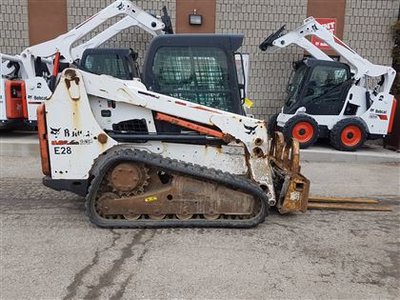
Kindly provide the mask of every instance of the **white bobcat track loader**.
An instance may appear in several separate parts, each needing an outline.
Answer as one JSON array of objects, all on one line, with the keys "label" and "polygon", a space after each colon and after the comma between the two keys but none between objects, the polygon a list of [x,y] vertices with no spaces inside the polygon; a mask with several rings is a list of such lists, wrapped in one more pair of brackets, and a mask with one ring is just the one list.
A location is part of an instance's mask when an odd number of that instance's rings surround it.
[{"label": "white bobcat track loader", "polygon": [[[306,50],[313,58],[307,58],[293,64],[294,68],[290,82],[287,88],[287,98],[281,112],[272,118],[269,127],[271,132],[275,129],[281,130],[286,137],[294,137],[299,141],[302,148],[310,146],[319,138],[329,137],[332,145],[338,150],[353,151],[360,148],[367,138],[376,138],[390,133],[393,125],[396,100],[390,92],[396,73],[394,69],[388,66],[375,65],[358,55],[355,51],[345,44],[312,17],[305,20],[303,25],[283,35],[284,26],[275,33],[266,38],[260,45],[261,50],[274,51],[295,44]],[[328,45],[348,62],[348,64],[335,61],[308,40],[307,36],[316,36]],[[371,82],[379,80],[375,86],[371,86]]]},{"label": "white bobcat track loader", "polygon": [[[57,190],[68,190],[86,197],[86,212],[92,222],[101,227],[191,227],[251,227],[263,222],[269,206],[276,206],[281,213],[306,210],[310,182],[300,174],[298,142],[284,143],[282,134],[277,134],[271,143],[268,138],[265,122],[150,91],[138,80],[126,81],[103,75],[97,75],[74,69],[65,69],[62,74],[53,95],[38,108],[38,125],[43,171],[46,176],[43,181],[45,185]],[[120,130],[104,129],[108,125],[103,121],[111,114],[131,124],[130,129]],[[107,116],[95,113],[101,99],[114,103]],[[179,132],[161,132],[162,123],[172,124],[187,130]]]},{"label": "white bobcat track loader", "polygon": [[[53,39],[27,48],[18,55],[9,55],[0,53],[0,71],[1,75],[0,84],[0,128],[11,126],[24,120],[29,123],[35,124],[36,118],[36,108],[46,99],[51,96],[57,76],[63,68],[80,60],[85,50],[91,48],[97,48],[125,29],[136,26],[148,32],[153,36],[162,35],[166,31],[171,30],[170,25],[168,29],[160,18],[154,17],[127,0],[118,0],[69,31]],[[87,41],[79,44],[81,40],[94,31],[106,21],[114,21],[111,25],[98,32]],[[164,21],[170,21],[163,16]],[[122,17],[119,21],[116,17]]]}]

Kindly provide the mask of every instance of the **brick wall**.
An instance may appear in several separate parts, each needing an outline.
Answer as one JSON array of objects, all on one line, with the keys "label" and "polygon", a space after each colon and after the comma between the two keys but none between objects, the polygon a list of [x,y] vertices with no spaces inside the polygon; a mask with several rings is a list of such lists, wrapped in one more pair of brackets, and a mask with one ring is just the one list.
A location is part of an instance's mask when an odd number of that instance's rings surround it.
[{"label": "brick wall", "polygon": [[29,46],[28,17],[28,9],[27,0],[0,0],[0,53],[13,54],[20,53],[23,49]]},{"label": "brick wall", "polygon": [[392,61],[391,52],[394,46],[394,41],[392,35],[391,27],[397,20],[399,12],[400,0],[347,0],[346,5],[345,27],[344,34],[344,41],[358,53],[365,58],[376,64],[391,65]]},{"label": "brick wall", "polygon": [[250,63],[249,98],[256,102],[251,112],[258,118],[268,118],[268,116],[278,111],[282,105],[285,95],[284,88],[290,74],[291,62],[302,58],[303,51],[293,46],[272,54],[262,52],[258,47],[265,37],[279,29],[282,25],[286,24],[288,29],[293,29],[300,25],[306,16],[307,8],[307,0],[248,0],[244,1],[226,0],[217,0],[216,32],[225,33],[245,33],[245,39],[241,52],[250,53]]},{"label": "brick wall", "polygon": [[[136,28],[131,28],[116,36],[111,40],[105,43],[103,47],[126,48],[132,48],[139,53],[139,65],[142,65],[145,52],[152,36],[143,30]],[[74,27],[110,4],[114,2],[114,0],[67,0],[68,26],[68,31]],[[151,0],[150,1],[143,0],[139,1],[133,1],[134,4],[146,11],[160,16],[162,8],[165,4],[171,17],[173,26],[175,25],[175,10],[176,12],[175,0],[167,0],[163,1]]]}]

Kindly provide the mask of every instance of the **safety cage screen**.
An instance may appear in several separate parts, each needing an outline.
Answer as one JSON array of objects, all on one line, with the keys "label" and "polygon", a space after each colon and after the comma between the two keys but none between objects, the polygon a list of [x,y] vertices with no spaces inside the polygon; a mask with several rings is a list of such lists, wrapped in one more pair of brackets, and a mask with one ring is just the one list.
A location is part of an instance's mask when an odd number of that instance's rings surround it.
[{"label": "safety cage screen", "polygon": [[159,49],[155,57],[152,69],[155,80],[153,88],[157,92],[203,105],[231,112],[234,110],[234,106],[229,85],[229,72],[226,54],[221,49],[210,47],[164,47]]}]

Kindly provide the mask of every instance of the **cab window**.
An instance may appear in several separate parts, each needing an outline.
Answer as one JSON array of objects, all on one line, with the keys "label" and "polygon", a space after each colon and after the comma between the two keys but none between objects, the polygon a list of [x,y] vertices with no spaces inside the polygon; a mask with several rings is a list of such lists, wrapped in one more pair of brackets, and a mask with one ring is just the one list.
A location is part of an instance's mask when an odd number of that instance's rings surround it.
[{"label": "cab window", "polygon": [[343,107],[346,95],[348,90],[351,85],[350,77],[350,73],[347,68],[340,66],[327,66],[322,65],[314,67],[310,78],[306,86],[303,100],[303,104],[306,108],[307,113],[319,115],[335,115],[339,114]]},{"label": "cab window", "polygon": [[129,74],[129,70],[126,69],[124,65],[124,58],[116,54],[88,54],[84,62],[83,68],[89,72],[100,75],[103,74],[112,76],[120,79],[127,80],[131,79],[131,75]]},{"label": "cab window", "polygon": [[154,59],[152,70],[154,77],[154,84],[151,88],[157,92],[203,105],[216,108],[227,111],[233,111],[235,107],[233,101],[232,92],[229,86],[229,74],[227,57],[223,50],[211,47],[162,47],[157,52]]},{"label": "cab window", "polygon": [[305,98],[307,98],[308,102],[325,94],[339,86],[343,83],[349,79],[349,75],[347,69],[333,66],[316,66],[313,70],[307,86]]}]

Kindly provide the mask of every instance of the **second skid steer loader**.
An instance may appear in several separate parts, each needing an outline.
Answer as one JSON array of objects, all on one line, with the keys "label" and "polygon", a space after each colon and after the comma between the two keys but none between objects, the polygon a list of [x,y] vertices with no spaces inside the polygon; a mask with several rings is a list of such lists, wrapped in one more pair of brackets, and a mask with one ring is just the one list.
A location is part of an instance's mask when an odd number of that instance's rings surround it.
[{"label": "second skid steer loader", "polygon": [[[377,65],[362,57],[313,18],[309,17],[296,29],[284,34],[285,26],[266,38],[260,45],[260,50],[273,52],[279,49],[295,44],[307,51],[312,57],[294,63],[292,76],[286,90],[287,97],[281,112],[272,118],[270,124],[271,131],[277,129],[281,130],[286,137],[293,137],[298,140],[302,148],[306,148],[315,143],[318,138],[329,138],[332,146],[340,151],[354,151],[361,148],[366,140],[378,138],[391,133],[393,125],[397,101],[390,92],[396,73],[394,69],[389,66]],[[336,61],[308,40],[308,36],[315,36],[324,42],[336,53],[345,59],[347,63]]]},{"label": "second skid steer loader", "polygon": [[[125,228],[146,227],[194,226],[199,227],[251,227],[263,222],[269,207],[274,205],[282,213],[306,211],[310,181],[300,174],[299,159],[299,144],[294,141],[285,144],[279,132],[270,142],[264,121],[255,119],[150,91],[138,80],[122,80],[103,75],[92,74],[78,69],[65,69],[52,96],[38,108],[38,124],[43,173],[47,176],[43,179],[45,185],[57,190],[68,190],[86,197],[86,213],[92,222],[101,227],[121,227]],[[164,124],[170,124],[180,127],[181,131],[163,132],[158,129]],[[120,130],[113,130],[105,120],[111,116],[120,126]],[[104,106],[104,112],[97,113],[99,103]]]}]

